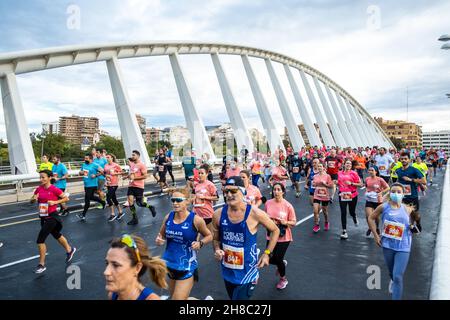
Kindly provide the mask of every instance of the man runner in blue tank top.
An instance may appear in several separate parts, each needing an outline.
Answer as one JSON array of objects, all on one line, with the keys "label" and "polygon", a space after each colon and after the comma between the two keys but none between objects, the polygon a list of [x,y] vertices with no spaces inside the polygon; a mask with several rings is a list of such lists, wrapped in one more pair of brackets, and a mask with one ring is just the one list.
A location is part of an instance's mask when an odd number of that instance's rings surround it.
[{"label": "man runner in blue tank top", "polygon": [[[269,261],[279,236],[279,230],[276,225],[265,212],[254,206],[249,205],[244,201],[246,192],[243,181],[238,175],[227,179],[224,188],[224,193],[226,204],[223,208],[216,210],[214,215],[212,228],[213,232],[215,258],[221,262],[222,268],[222,274],[224,279],[227,292],[231,300],[250,300],[256,286],[259,275],[258,269],[269,265]],[[258,261],[257,236],[257,229],[260,224],[264,226],[270,233],[270,239],[267,247]]]}]

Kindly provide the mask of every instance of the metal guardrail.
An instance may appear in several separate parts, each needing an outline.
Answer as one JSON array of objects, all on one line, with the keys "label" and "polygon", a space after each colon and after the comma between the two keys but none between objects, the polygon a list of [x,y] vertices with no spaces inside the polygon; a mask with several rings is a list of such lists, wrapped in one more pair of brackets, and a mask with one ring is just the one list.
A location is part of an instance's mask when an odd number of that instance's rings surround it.
[{"label": "metal guardrail", "polygon": [[447,164],[445,176],[443,184],[442,200],[437,235],[434,257],[432,276],[430,294],[430,300],[450,300],[450,160]]}]

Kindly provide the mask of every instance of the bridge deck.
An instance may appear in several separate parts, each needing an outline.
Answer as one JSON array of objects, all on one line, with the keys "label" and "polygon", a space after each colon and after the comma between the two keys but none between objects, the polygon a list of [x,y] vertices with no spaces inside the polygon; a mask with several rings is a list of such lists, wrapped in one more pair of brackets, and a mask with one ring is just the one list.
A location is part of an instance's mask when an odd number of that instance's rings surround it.
[{"label": "bridge deck", "polygon": [[[140,225],[131,227],[124,222],[106,223],[109,210],[90,209],[86,223],[80,223],[73,213],[64,219],[63,233],[79,250],[74,258],[74,264],[81,268],[81,290],[68,290],[66,285],[67,275],[65,271],[64,252],[50,235],[47,242],[49,254],[47,258],[47,270],[42,276],[32,273],[37,263],[36,259],[6,267],[4,265],[38,255],[35,242],[39,228],[38,221],[26,221],[36,217],[28,215],[36,210],[31,204],[0,205],[0,239],[5,245],[0,251],[0,278],[1,284],[0,299],[105,299],[103,271],[105,254],[110,239],[123,233],[135,233],[144,237],[152,247],[152,252],[157,255],[162,254],[163,247],[154,248],[154,240],[159,229],[163,214],[171,210],[167,196],[151,198],[151,202],[157,206],[158,216],[153,219],[148,211],[138,211],[141,217]],[[357,210],[360,227],[354,227],[351,220],[348,227],[349,239],[345,241],[340,240],[340,216],[338,203],[330,206],[331,231],[312,234],[312,219],[308,219],[293,230],[294,241],[287,252],[287,275],[290,284],[284,291],[275,290],[276,278],[274,265],[261,270],[260,280],[253,299],[390,299],[387,289],[389,278],[383,259],[381,249],[377,247],[372,238],[365,238],[366,224],[364,217],[364,203],[361,195]],[[404,299],[428,299],[430,286],[433,256],[441,197],[443,173],[439,171],[434,184],[421,202],[423,232],[414,238],[411,256],[404,280]],[[212,249],[210,244],[199,253],[200,282],[194,286],[191,295],[200,298],[210,295],[216,299],[228,299],[221,276],[219,265],[213,258]],[[313,212],[304,193],[298,200],[289,188],[287,198],[295,206],[298,220],[308,217]],[[368,290],[366,283],[369,276],[366,272],[369,265],[379,265],[382,271],[382,290]],[[261,229],[258,237],[261,250],[265,245],[264,233]],[[82,194],[73,194],[71,203],[81,203]],[[121,189],[118,193],[122,198],[127,190]],[[160,294],[167,295],[166,290],[155,290]],[[156,189],[153,184],[148,190]]]}]

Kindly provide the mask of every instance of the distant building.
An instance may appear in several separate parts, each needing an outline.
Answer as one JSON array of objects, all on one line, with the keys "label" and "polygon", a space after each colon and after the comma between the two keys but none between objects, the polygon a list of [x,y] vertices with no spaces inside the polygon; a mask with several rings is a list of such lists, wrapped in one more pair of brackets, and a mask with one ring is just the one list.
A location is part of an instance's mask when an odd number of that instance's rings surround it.
[{"label": "distant building", "polygon": [[99,119],[94,117],[82,117],[74,115],[67,117],[59,117],[59,133],[66,138],[67,141],[73,144],[78,145],[87,144],[84,142],[89,142],[89,144],[94,144],[95,138],[97,138],[99,130]]},{"label": "distant building", "polygon": [[[170,128],[169,135],[169,141],[174,148],[179,148],[183,146],[188,142],[190,138],[190,134],[187,128],[181,126],[178,126]],[[162,137],[164,137],[165,139],[166,131],[162,131],[164,132]]]},{"label": "distant building", "polygon": [[46,135],[51,134],[59,134],[59,122],[55,121],[55,122],[46,123],[42,123],[42,133]]},{"label": "distant building", "polygon": [[138,114],[136,114],[136,117],[140,131],[145,141],[146,137],[146,120],[142,115]]},{"label": "distant building", "polygon": [[147,144],[151,144],[152,142],[156,142],[160,141],[160,135],[162,130],[157,128],[146,128],[145,143]]},{"label": "distant building", "polygon": [[210,140],[213,138],[215,143],[224,143],[222,142],[232,141],[234,138],[234,133],[230,123],[223,123],[225,124],[214,126],[205,126],[206,131]]},{"label": "distant building", "polygon": [[423,135],[423,147],[427,149],[431,148],[432,147],[438,149],[442,149],[448,154],[450,151],[450,130],[444,130],[442,131],[428,132],[424,132]]},{"label": "distant building", "polygon": [[392,138],[400,139],[406,142],[406,146],[414,148],[422,148],[422,131],[421,126],[414,123],[400,120],[385,120],[381,118],[376,117],[374,118],[388,136]]},{"label": "distant building", "polygon": [[266,136],[262,132],[255,128],[250,128],[248,131],[255,146],[266,144],[267,142]]}]

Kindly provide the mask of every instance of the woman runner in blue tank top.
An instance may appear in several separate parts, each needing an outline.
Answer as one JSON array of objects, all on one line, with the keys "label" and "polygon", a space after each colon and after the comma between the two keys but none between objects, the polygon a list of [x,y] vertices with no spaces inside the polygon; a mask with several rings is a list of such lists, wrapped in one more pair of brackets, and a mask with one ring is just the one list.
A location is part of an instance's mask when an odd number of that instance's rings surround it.
[{"label": "woman runner in blue tank top", "polygon": [[[164,219],[159,233],[156,239],[157,245],[162,245],[167,242],[163,258],[166,262],[168,270],[170,295],[172,300],[184,300],[188,299],[195,280],[198,281],[198,265],[196,252],[206,244],[212,241],[212,235],[206,225],[205,221],[194,213],[187,210],[187,207],[191,201],[190,194],[188,189],[176,189],[172,194],[171,200],[174,211],[170,212]],[[204,237],[201,240],[197,241],[199,233]]]},{"label": "woman runner in blue tank top", "polygon": [[124,235],[121,237],[112,241],[106,257],[106,267],[104,273],[108,295],[110,300],[160,300],[159,296],[154,293],[153,290],[143,285],[141,279],[144,274],[148,271],[150,277],[155,284],[163,289],[167,287],[166,279],[167,269],[164,261],[156,257],[152,257],[150,253],[147,245],[143,239],[137,236]]},{"label": "woman runner in blue tank top", "polygon": [[[369,226],[374,236],[376,243],[383,248],[383,255],[388,268],[391,280],[389,288],[393,300],[401,300],[403,291],[403,276],[407,266],[411,249],[412,238],[412,234],[411,230],[415,228],[415,224],[411,224],[411,214],[413,207],[402,204],[402,200],[404,193],[404,187],[398,183],[394,183],[390,190],[389,201],[378,206],[369,217]],[[376,221],[381,216],[382,233],[380,237],[376,231],[377,227]]]},{"label": "woman runner in blue tank top", "polygon": [[[225,184],[224,194],[227,204],[221,209],[216,210],[213,218],[214,242],[215,256],[217,260],[221,261],[222,273],[229,298],[235,300],[248,300],[252,295],[255,288],[259,275],[258,267],[259,268],[269,265],[269,259],[278,239],[279,233],[279,229],[266,213],[254,206],[249,205],[244,202],[244,197],[246,192],[243,180],[239,176],[229,177]],[[270,232],[270,238],[266,250],[258,261],[257,236],[257,228],[260,223]]]},{"label": "woman runner in blue tank top", "polygon": [[309,188],[308,189],[310,197],[310,204],[313,205],[313,203],[315,188],[313,188],[312,184],[313,178],[314,180],[314,175],[318,172],[318,168],[317,167],[320,162],[318,159],[314,159],[312,162],[312,166],[311,166],[307,177],[308,181]]}]

